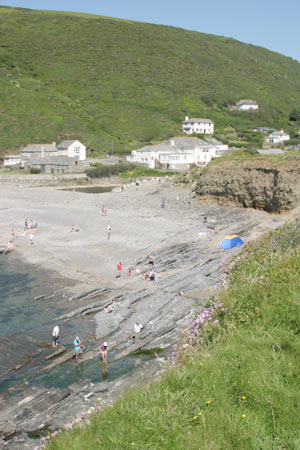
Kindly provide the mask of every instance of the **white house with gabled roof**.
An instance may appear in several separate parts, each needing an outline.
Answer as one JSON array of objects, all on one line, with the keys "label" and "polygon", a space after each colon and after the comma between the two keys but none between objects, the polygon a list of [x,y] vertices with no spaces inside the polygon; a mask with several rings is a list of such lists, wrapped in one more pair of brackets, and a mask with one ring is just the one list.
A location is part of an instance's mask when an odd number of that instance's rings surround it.
[{"label": "white house with gabled roof", "polygon": [[241,100],[236,103],[235,108],[237,110],[243,111],[256,110],[258,109],[258,105],[255,101],[251,100]]},{"label": "white house with gabled roof", "polygon": [[183,129],[184,133],[189,134],[195,133],[202,134],[213,134],[214,132],[214,123],[212,120],[204,118],[191,118],[191,119],[187,116],[186,116],[184,121],[183,122]]},{"label": "white house with gabled roof", "polygon": [[86,146],[83,145],[80,141],[76,140],[64,140],[57,145],[57,156],[74,157],[78,158],[80,160],[86,160]]},{"label": "white house with gabled roof", "polygon": [[285,133],[282,128],[280,131],[275,131],[265,138],[265,141],[268,143],[274,144],[281,143],[285,141],[288,141],[290,138],[289,134]]}]

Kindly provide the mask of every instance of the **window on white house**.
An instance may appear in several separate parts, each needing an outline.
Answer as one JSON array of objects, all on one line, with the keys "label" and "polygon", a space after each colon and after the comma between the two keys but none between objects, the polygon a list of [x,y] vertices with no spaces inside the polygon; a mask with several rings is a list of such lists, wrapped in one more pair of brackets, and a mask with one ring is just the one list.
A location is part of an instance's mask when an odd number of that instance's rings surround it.
[{"label": "window on white house", "polygon": [[80,147],[74,147],[74,153],[79,154],[80,152]]}]

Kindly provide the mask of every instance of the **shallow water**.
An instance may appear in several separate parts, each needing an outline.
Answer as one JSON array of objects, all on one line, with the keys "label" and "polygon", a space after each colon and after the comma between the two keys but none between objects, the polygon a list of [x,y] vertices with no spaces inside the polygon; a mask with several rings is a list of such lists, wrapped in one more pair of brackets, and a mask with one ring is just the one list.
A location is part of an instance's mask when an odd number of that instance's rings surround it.
[{"label": "shallow water", "polygon": [[[37,345],[43,342],[50,344],[53,327],[57,322],[53,319],[71,309],[68,301],[62,297],[67,280],[59,279],[53,275],[34,266],[25,264],[11,255],[6,255],[0,261],[0,335],[4,338],[10,335],[8,343],[5,347],[5,354],[1,355],[2,362],[8,358],[17,363],[19,354],[15,351],[16,343],[24,336],[24,345],[26,345],[26,339],[36,340]],[[88,378],[93,382],[107,380],[111,381],[131,371],[138,365],[151,358],[147,355],[129,356],[108,364],[107,374],[103,369],[103,365],[98,358],[77,364],[74,360],[59,365],[48,372],[37,373],[42,363],[39,358],[33,359],[32,363],[19,371],[10,372],[9,376],[4,370],[0,377],[0,392],[6,391],[8,387],[15,385],[35,385],[63,387],[67,387],[82,378]],[[61,344],[69,351],[73,346],[74,336],[79,335],[83,343],[87,337],[93,335],[94,327],[94,321],[93,316],[78,319],[74,319],[62,324],[61,329]],[[35,300],[34,298],[40,295],[50,295],[57,291],[59,296],[46,300]]]},{"label": "shallow water", "polygon": [[117,185],[110,185],[108,186],[94,186],[80,187],[61,189],[64,191],[69,191],[71,190],[77,192],[88,193],[95,194],[111,192],[116,186]]}]

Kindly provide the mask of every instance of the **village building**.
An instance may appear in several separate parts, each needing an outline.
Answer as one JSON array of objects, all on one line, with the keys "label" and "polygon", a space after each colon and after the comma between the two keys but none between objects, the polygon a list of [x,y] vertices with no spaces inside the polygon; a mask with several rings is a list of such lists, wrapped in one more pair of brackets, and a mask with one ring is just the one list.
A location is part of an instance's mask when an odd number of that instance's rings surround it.
[{"label": "village building", "polygon": [[266,133],[274,130],[274,128],[270,127],[255,127],[251,130],[254,132],[259,132]]},{"label": "village building", "polygon": [[278,131],[276,131],[270,134],[269,136],[265,137],[265,142],[269,143],[270,144],[276,144],[281,143],[285,141],[288,141],[290,138],[289,134],[286,133],[282,130]]},{"label": "village building", "polygon": [[286,153],[281,149],[277,149],[273,148],[273,149],[261,149],[256,150],[256,154],[257,153],[261,155],[277,155],[281,154],[279,155]]},{"label": "village building", "polygon": [[140,149],[132,151],[130,156],[126,157],[128,162],[139,163],[148,167],[149,168],[159,168],[167,170],[188,170],[192,167],[197,166],[204,166],[210,162],[212,158],[221,156],[217,151],[216,145],[211,144],[201,139],[194,137],[176,137],[156,145],[143,147]]},{"label": "village building", "polygon": [[57,149],[56,147],[55,142],[51,144],[31,144],[21,149],[20,154],[22,162],[30,158],[49,157],[56,156],[57,154]]},{"label": "village building", "polygon": [[80,173],[84,171],[85,167],[77,158],[71,158],[58,156],[56,157],[51,157],[31,158],[24,162],[24,170],[38,169],[44,174],[59,174],[76,173]]},{"label": "village building", "polygon": [[223,143],[212,137],[207,137],[209,138],[205,138],[207,142],[216,147],[216,156],[222,156],[222,155],[229,150],[229,149],[228,145]]},{"label": "village building", "polygon": [[255,101],[251,100],[241,100],[236,103],[235,108],[236,110],[243,111],[256,110],[258,109],[258,105]]},{"label": "village building", "polygon": [[86,146],[83,145],[80,141],[76,140],[64,140],[57,145],[57,155],[59,156],[72,157],[70,158],[75,157],[79,159],[80,160],[86,160]]},{"label": "village building", "polygon": [[17,165],[21,163],[21,159],[20,155],[8,155],[3,158],[3,163],[4,167],[11,167],[15,165]]},{"label": "village building", "polygon": [[213,134],[214,132],[214,122],[209,119],[203,118],[191,118],[190,120],[188,116],[186,116],[184,121],[183,122],[183,129],[184,133],[189,134],[195,133],[202,134]]}]

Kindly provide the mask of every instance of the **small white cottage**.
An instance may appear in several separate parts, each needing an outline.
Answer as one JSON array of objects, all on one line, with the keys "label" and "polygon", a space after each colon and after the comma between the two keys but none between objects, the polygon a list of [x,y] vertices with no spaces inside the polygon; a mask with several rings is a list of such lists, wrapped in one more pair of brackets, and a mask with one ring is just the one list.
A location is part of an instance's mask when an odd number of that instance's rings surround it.
[{"label": "small white cottage", "polygon": [[257,110],[258,109],[258,105],[255,101],[251,100],[241,100],[236,103],[236,110],[245,111],[253,110]]},{"label": "small white cottage", "polygon": [[58,145],[57,146],[57,156],[59,156],[72,157],[70,158],[76,157],[80,160],[86,160],[86,146],[83,145],[80,141],[76,140],[64,140]]},{"label": "small white cottage", "polygon": [[190,120],[188,116],[186,116],[184,121],[183,122],[183,129],[184,133],[189,134],[195,133],[202,134],[213,134],[214,132],[214,123],[212,120],[204,118],[191,118]]}]

